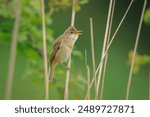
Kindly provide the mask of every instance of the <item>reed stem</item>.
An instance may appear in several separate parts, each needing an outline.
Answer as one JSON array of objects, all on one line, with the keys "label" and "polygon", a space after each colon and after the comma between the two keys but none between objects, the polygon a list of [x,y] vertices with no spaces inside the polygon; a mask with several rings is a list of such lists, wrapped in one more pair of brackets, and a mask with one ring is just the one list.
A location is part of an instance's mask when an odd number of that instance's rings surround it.
[{"label": "reed stem", "polygon": [[99,94],[99,90],[101,78],[103,66],[104,61],[102,61],[105,51],[108,37],[109,30],[110,20],[111,16],[110,18],[112,9],[113,0],[110,0],[109,8],[107,20],[105,33],[103,45],[102,52],[101,60],[102,62],[99,69],[98,78],[96,91],[96,95],[95,99],[98,99]]},{"label": "reed stem", "polygon": [[[94,44],[94,40],[93,27],[93,21],[91,17],[90,19],[90,27],[91,41],[91,45],[92,59],[93,70],[93,74],[94,74],[96,70],[95,61],[95,55]],[[95,91],[95,95],[96,97],[96,92],[97,80],[98,79],[94,78],[94,85]]]},{"label": "reed stem", "polygon": [[130,99],[129,98],[130,89],[132,77],[134,65],[136,56],[136,53],[139,41],[140,34],[143,20],[144,14],[146,8],[147,0],[144,0],[143,8],[142,11],[140,20],[137,34],[136,39],[136,40],[134,48],[133,55],[132,59],[131,64],[129,75],[127,87],[126,96],[126,100]]},{"label": "reed stem", "polygon": [[[100,94],[100,100],[102,100],[103,96],[104,85],[105,81],[105,77],[107,65],[108,55],[108,51],[104,60],[103,74],[101,75],[103,75],[102,78],[102,82]],[[109,25],[108,38],[106,44],[106,49],[108,45],[109,44],[111,31],[113,18],[115,5],[115,0],[113,2],[113,3],[111,12]]]},{"label": "reed stem", "polygon": [[[64,96],[64,100],[68,100],[69,98],[69,84],[70,76],[70,72],[71,71],[67,70],[66,77],[65,90]],[[72,0],[72,13],[71,22],[71,26],[74,26],[75,18],[75,11],[74,7],[75,3],[75,0]],[[68,61],[67,67],[70,68],[71,68],[71,54],[70,57]]]},{"label": "reed stem", "polygon": [[43,49],[44,63],[44,68],[45,82],[45,100],[48,100],[49,98],[49,82],[48,73],[47,58],[46,43],[46,32],[45,23],[45,19],[44,4],[44,0],[41,0],[41,6],[42,20],[42,33],[43,45]]},{"label": "reed stem", "polygon": [[14,23],[13,31],[12,36],[11,47],[10,52],[9,63],[8,76],[6,84],[6,90],[5,99],[9,100],[10,98],[11,100],[12,90],[14,75],[15,67],[16,55],[17,43],[19,28],[20,21],[21,7],[21,0],[19,0],[17,1],[16,10],[16,15]]},{"label": "reed stem", "polygon": [[[86,69],[87,81],[87,90],[90,86],[90,68],[88,64],[87,63],[87,53],[85,49],[85,65]],[[90,100],[90,90],[86,91],[88,92],[87,96],[87,100]]]},{"label": "reed stem", "polygon": [[[104,59],[107,54],[108,51],[114,40],[116,35],[122,24],[124,20],[132,5],[134,0],[132,0],[129,5],[126,11],[119,24],[117,28],[110,41],[103,56],[99,63],[95,73],[94,74],[92,78],[92,80],[90,86],[88,90],[90,90],[93,84],[94,80],[94,78],[97,74],[102,63]],[[85,100],[87,98],[87,94],[86,93]]]}]

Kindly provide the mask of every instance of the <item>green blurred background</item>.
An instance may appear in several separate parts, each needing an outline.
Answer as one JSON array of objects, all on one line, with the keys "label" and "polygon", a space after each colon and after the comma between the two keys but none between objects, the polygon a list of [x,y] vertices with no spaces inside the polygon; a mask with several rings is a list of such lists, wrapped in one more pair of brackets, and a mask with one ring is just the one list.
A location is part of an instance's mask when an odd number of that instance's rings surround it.
[{"label": "green blurred background", "polygon": [[[21,15],[20,27],[19,34],[17,52],[15,71],[12,92],[12,99],[44,99],[44,90],[43,61],[41,51],[42,53],[42,34],[41,25],[40,2],[39,0],[33,0],[29,1],[25,0],[22,0]],[[70,94],[69,99],[84,99],[87,90],[86,77],[86,69],[84,61],[84,52],[86,48],[88,55],[88,62],[92,71],[92,61],[91,52],[89,17],[93,17],[95,53],[96,65],[97,66],[100,60],[105,29],[109,4],[109,0],[79,0],[79,5],[75,7],[77,10],[75,24],[76,28],[83,31],[83,33],[76,42],[74,50],[72,57],[71,74],[71,78],[69,86]],[[119,31],[116,36],[114,41],[109,51],[109,55],[107,67],[103,99],[109,99],[116,100],[125,99],[126,90],[130,67],[128,55],[129,53],[134,47],[135,40],[138,26],[143,4],[143,0],[136,0],[133,4]],[[12,34],[15,12],[16,0],[1,0],[0,3],[0,99],[4,99],[8,69],[10,49],[11,38]],[[71,15],[71,11],[70,4],[69,0],[46,0],[45,2],[47,42],[47,52],[49,56],[53,40],[58,36],[70,25]],[[149,64],[150,62],[145,62],[144,64],[140,65],[138,70],[133,75],[129,99],[138,100],[144,100],[149,99],[149,71],[150,73]],[[58,66],[56,70],[55,77],[54,81],[50,85],[50,99],[63,99],[64,94],[65,80],[65,75],[66,71],[62,66]],[[145,55],[149,57],[150,53],[150,28],[149,21],[146,19],[143,23],[138,50],[138,55]],[[126,10],[131,0],[116,0],[114,16],[111,35],[113,34]],[[92,86],[91,99],[94,99],[94,91]],[[148,1],[147,8],[148,9],[150,5],[150,1]],[[150,12],[146,14],[149,15],[144,17],[150,16]]]}]

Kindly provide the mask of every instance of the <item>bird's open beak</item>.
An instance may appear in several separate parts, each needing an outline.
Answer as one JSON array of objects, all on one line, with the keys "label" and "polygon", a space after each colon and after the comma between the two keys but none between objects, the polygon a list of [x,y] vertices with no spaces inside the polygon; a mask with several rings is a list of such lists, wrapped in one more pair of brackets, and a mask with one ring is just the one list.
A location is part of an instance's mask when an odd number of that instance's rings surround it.
[{"label": "bird's open beak", "polygon": [[82,31],[80,31],[76,32],[80,35],[82,34]]}]

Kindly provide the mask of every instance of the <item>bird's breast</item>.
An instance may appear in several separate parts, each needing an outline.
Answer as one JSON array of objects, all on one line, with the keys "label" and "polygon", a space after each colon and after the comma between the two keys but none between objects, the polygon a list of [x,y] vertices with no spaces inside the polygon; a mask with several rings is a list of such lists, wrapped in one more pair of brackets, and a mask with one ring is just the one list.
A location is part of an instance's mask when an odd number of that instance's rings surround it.
[{"label": "bird's breast", "polygon": [[71,54],[72,50],[72,48],[66,44],[62,44],[61,48],[59,49],[55,57],[56,61],[60,62],[61,63],[62,63],[68,60]]}]

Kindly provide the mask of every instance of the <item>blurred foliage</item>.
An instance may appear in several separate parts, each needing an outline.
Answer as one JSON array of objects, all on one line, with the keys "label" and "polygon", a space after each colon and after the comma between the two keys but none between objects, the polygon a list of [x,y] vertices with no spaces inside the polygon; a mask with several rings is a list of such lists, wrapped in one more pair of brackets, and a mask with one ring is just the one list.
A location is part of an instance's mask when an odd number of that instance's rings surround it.
[{"label": "blurred foliage", "polygon": [[[148,65],[146,64],[150,64],[150,56],[148,55],[140,55],[137,53],[136,52],[136,57],[134,67],[134,72],[135,74],[139,72],[139,69],[143,66]],[[133,50],[131,50],[128,55],[128,62],[130,65],[132,60],[133,54]]]},{"label": "blurred foliage", "polygon": [[[148,55],[139,55],[137,52],[136,54],[136,58],[134,68],[134,72],[135,74],[139,72],[139,69],[143,66],[148,65],[146,64],[150,64],[150,56]],[[144,15],[144,22],[149,25],[150,25],[150,8],[148,9],[147,9]],[[129,50],[128,58],[128,62],[130,65],[132,60],[133,54],[133,50],[131,50],[130,52]]]},{"label": "blurred foliage", "polygon": [[144,22],[149,25],[150,25],[150,8],[146,10],[144,17]]},{"label": "blurred foliage", "polygon": [[[48,6],[50,13],[49,11],[50,15],[52,12],[57,12],[61,10],[65,10],[69,7],[71,7],[73,3],[72,0],[48,0],[52,3],[48,4]],[[81,9],[81,5],[87,4],[89,0],[74,0],[74,7],[76,11],[79,11]]]},{"label": "blurred foliage", "polygon": [[[31,79],[35,85],[35,86],[39,87],[44,80],[43,71],[44,70],[43,65],[43,57],[42,44],[42,40],[41,11],[40,1],[38,0],[22,0],[21,9],[20,28],[19,33],[18,46],[17,50],[18,54],[25,56],[26,62],[26,66],[24,66],[25,71],[23,77],[24,78],[31,78]],[[15,12],[16,0],[1,0],[0,3],[0,43],[6,42],[10,42],[11,40],[13,25],[15,16]],[[53,21],[52,15],[56,12],[58,12],[64,10],[70,9],[72,5],[72,1],[70,0],[45,0],[45,11],[46,27],[47,47],[47,54],[49,58],[50,51],[49,51],[54,40],[53,34],[54,30],[50,28],[53,22]],[[78,12],[81,8],[81,5],[87,4],[89,0],[75,0],[75,8]],[[65,77],[65,73],[64,69],[60,68],[62,69],[57,70],[57,74],[61,76],[61,77]],[[73,55],[78,56],[82,60],[82,56],[80,51],[79,50],[75,50],[73,54]],[[53,83],[55,85],[51,86],[53,87],[57,86],[57,89],[63,89],[61,88],[65,86],[64,85],[63,83],[59,84]],[[81,88],[84,81],[83,81],[79,78],[81,81],[77,84],[81,86]],[[80,78],[84,76],[78,75]],[[74,71],[73,74],[76,74],[76,71]],[[76,82],[74,80],[70,82]],[[76,75],[71,75],[74,76]],[[44,88],[44,83],[43,86]],[[44,89],[43,92],[44,94]]]}]

